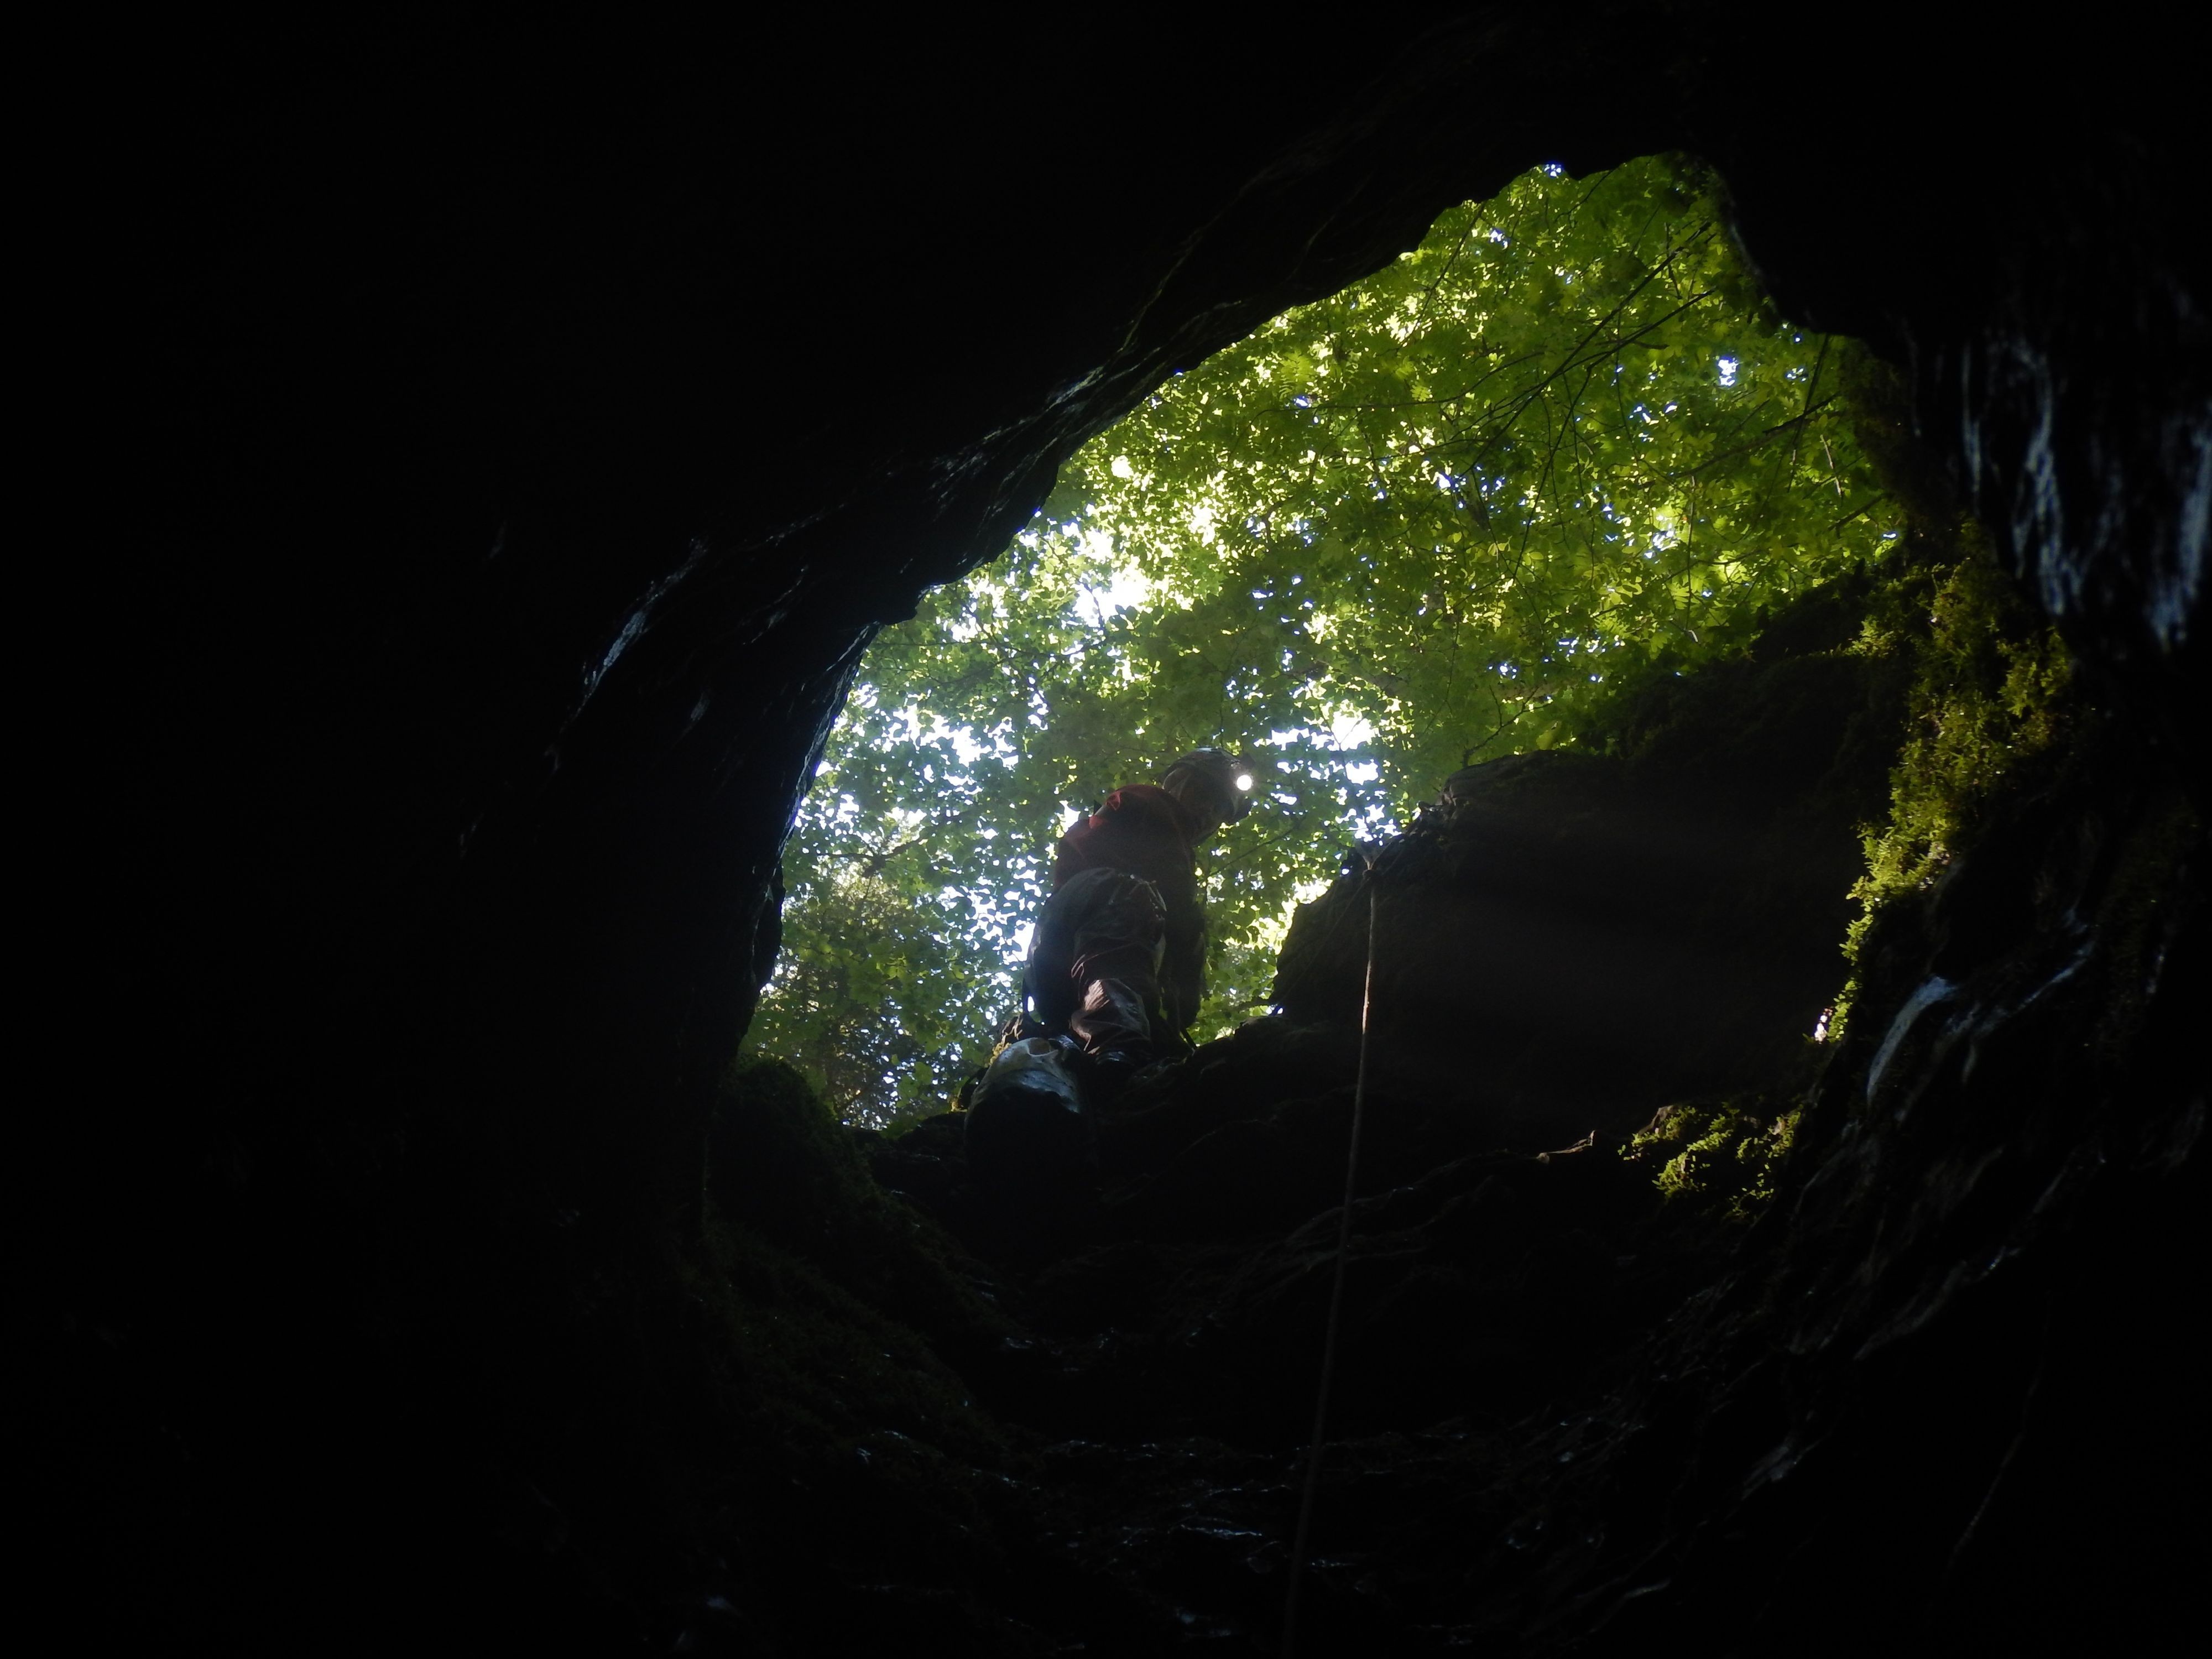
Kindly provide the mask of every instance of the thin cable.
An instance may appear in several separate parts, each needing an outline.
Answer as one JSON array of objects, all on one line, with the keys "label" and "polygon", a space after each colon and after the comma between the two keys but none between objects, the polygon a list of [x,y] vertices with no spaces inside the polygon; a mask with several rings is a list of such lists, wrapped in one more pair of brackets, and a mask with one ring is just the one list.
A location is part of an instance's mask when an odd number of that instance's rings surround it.
[{"label": "thin cable", "polygon": [[1367,881],[1370,911],[1358,1065],[1346,1180],[1310,1452],[1291,1555],[1281,1650],[1282,1659],[1293,1659],[1298,1601],[1322,1453],[1326,1419],[1336,1358],[1357,1182],[1368,1059],[1372,987],[1376,956],[1376,898],[1372,856],[1368,856]]}]

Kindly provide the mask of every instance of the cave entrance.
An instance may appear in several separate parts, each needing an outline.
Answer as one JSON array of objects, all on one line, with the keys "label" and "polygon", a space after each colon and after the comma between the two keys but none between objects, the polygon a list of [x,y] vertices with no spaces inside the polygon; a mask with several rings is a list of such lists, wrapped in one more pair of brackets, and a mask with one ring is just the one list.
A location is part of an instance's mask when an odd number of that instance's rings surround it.
[{"label": "cave entrance", "polygon": [[[1025,1539],[1150,1598],[1176,1637],[1253,1650],[1288,1624],[1289,1581],[1309,1585],[1304,1651],[1419,1651],[1532,1630],[1530,1608],[1611,1607],[1668,1586],[1653,1540],[1740,1501],[1699,1492],[1768,1491],[1827,1430],[1787,1401],[1810,1346],[1762,1355],[1770,1307],[1826,1348],[1838,1401],[1863,1397],[1834,1291],[1859,1260],[1891,1273],[1899,1310],[1928,1306],[1918,1267],[1883,1267],[1878,1244],[1919,1200],[1879,1190],[1915,1159],[1874,1099],[1898,1053],[1946,1051],[1913,1018],[1953,989],[1936,914],[1947,849],[2007,771],[2064,727],[2065,665],[2045,619],[2027,616],[1960,513],[1917,482],[1879,367],[1774,316],[1730,250],[1697,168],[1662,158],[1581,180],[1544,168],[1445,216],[1413,253],[1174,376],[1079,453],[1003,561],[934,594],[868,657],[793,843],[787,959],[754,1040],[825,1081],[843,1132],[787,1065],[739,1064],[708,1160],[722,1208],[927,1334],[994,1422],[1038,1437]],[[1073,811],[1199,744],[1261,754],[1267,801],[1206,853],[1215,994],[1197,1050],[1057,1112],[1057,1164],[988,1156],[997,1102],[939,1111],[1015,1000],[1011,965],[1040,894],[1042,853]],[[1900,1390],[1896,1435],[1859,1436],[1884,1502],[1956,1453],[1928,1439]],[[893,1417],[860,1457],[904,1457],[912,1422],[957,1420],[941,1401]],[[1369,886],[1337,860],[1352,837],[1388,841]],[[1735,1596],[1740,1534],[1702,1571]],[[1945,1437],[1981,1443],[1971,1389]],[[1949,1510],[1971,1534],[1986,1493],[1960,1492]],[[1868,975],[1856,1032],[1845,973]]]},{"label": "cave entrance", "polygon": [[[1938,528],[1898,461],[1892,382],[1852,344],[1785,325],[1736,260],[1698,168],[1658,157],[1579,180],[1547,167],[1443,216],[1412,253],[1176,375],[1070,459],[1050,500],[1006,553],[876,641],[799,823],[782,972],[763,1001],[754,1048],[811,1072],[843,1132],[787,1065],[740,1062],[708,1158],[721,1206],[928,1334],[996,1421],[1041,1437],[1041,1535],[1054,1560],[1097,1564],[1166,1604],[1188,1637],[1249,1645],[1288,1625],[1285,1565],[1299,1562],[1304,1650],[1417,1650],[1444,1629],[1504,1628],[1539,1580],[1601,1543],[1591,1481],[1642,1431],[1638,1399],[1607,1379],[1650,1374],[1770,1204],[1829,1060],[1856,911],[1933,878],[1966,778],[1991,778],[2035,743],[2008,687],[2062,684],[2047,628],[2021,619],[1954,508]],[[1256,755],[1267,799],[1202,851],[1216,947],[1197,1051],[1022,1119],[985,1091],[943,1110],[1017,1000],[1014,973],[1053,838],[1107,791],[1201,744]],[[1352,839],[1384,843],[1370,875],[1340,863]]]},{"label": "cave entrance", "polygon": [[790,845],[784,951],[749,1045],[796,1062],[848,1121],[879,1126],[941,1109],[1018,1000],[1018,964],[1041,892],[1041,855],[1076,811],[1200,744],[1258,751],[1267,769],[1262,808],[1209,849],[1205,874],[1214,945],[1201,1041],[1264,1008],[1291,909],[1326,887],[1346,842],[1402,827],[1459,766],[1514,752],[1607,745],[1635,685],[1742,648],[1771,606],[1875,559],[1897,535],[1894,514],[1860,453],[1847,398],[1855,349],[1780,321],[1725,235],[1710,175],[1681,157],[1652,157],[1580,179],[1540,167],[1492,199],[1447,211],[1416,250],[1329,299],[1295,309],[1170,381],[1071,459],[1051,500],[1003,557],[929,597],[918,617],[885,631],[867,656]]}]

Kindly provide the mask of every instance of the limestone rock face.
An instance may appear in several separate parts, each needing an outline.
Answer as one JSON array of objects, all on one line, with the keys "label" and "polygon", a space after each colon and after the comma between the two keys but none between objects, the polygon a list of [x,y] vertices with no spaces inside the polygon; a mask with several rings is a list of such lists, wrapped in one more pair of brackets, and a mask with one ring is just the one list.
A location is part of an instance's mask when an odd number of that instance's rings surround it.
[{"label": "limestone rock face", "polygon": [[1625,758],[1560,751],[1502,757],[1455,773],[1407,832],[1294,917],[1273,997],[1293,1019],[1358,1023],[1371,899],[1376,912],[1371,1017],[1376,1057],[1385,1074],[1452,1094],[1490,1121],[1498,1143],[1537,1152],[1599,1129],[1623,1133],[1673,1099],[1786,1086],[1813,1060],[1810,1033],[1840,986],[1847,890],[1860,865],[1857,825],[1880,810],[1899,689],[1882,668],[1845,655],[1805,654],[1726,665],[1698,681],[1694,718],[1674,720]]}]

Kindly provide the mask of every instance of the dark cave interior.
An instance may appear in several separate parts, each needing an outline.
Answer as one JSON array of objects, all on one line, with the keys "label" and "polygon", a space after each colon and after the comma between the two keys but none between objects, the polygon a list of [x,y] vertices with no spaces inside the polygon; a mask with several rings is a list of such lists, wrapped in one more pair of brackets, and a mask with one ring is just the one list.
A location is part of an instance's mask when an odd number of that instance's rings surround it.
[{"label": "dark cave interior", "polygon": [[[1657,1205],[1647,1170],[1557,1147],[1609,1110],[1623,1132],[1674,1092],[1757,1084],[1757,1032],[1813,994],[1788,919],[1834,896],[1809,877],[1767,909],[1775,935],[1657,1079],[1561,1015],[1472,1126],[1434,1075],[1391,1079],[1350,1280],[1360,1337],[1324,1482],[1302,1651],[2165,1650],[2204,1548],[2204,1373],[2186,1311],[2204,1251],[2203,999],[2203,595],[2212,409],[2198,100],[2154,13],[2045,40],[1877,10],[1814,47],[1748,7],[1692,3],[1367,17],[1329,46],[1195,20],[1097,45],[919,21],[860,43],[834,21],[738,38],[597,25],[576,15],[138,41],[74,301],[97,314],[98,560],[57,603],[100,621],[59,692],[102,757],[65,853],[94,899],[58,950],[96,1084],[41,1115],[27,1283],[30,1492],[82,1646],[775,1653],[1273,1650],[1328,1170],[1341,1168],[1344,977],[1318,908],[1285,958],[1285,1019],[1223,1042],[1101,1131],[1108,1221],[1045,1245],[965,1200],[941,1129],[884,1144],[838,1132],[774,1066],[730,1066],[778,940],[775,864],[793,805],[872,630],[1005,545],[1072,450],[1171,372],[1410,247],[1437,211],[1551,159],[1577,171],[1681,149],[1718,169],[1746,251],[1790,318],[1863,340],[1900,374],[1920,464],[1981,521],[2022,603],[2057,620],[2097,734],[2002,798],[1969,859],[1873,937],[1850,1034],[1826,1058],[1771,1207],[1740,1234]],[[1418,876],[1486,929],[1544,896],[1465,888],[1455,849],[1610,790],[1690,825],[1727,782],[1725,720],[1624,781],[1553,765],[1494,774],[1420,844]],[[1847,813],[1820,845],[1848,882]]]}]

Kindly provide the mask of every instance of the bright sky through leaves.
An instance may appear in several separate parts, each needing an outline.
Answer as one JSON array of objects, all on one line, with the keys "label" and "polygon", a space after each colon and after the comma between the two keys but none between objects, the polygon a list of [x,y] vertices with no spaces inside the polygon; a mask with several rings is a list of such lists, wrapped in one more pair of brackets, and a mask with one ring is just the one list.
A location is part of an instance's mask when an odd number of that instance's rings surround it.
[{"label": "bright sky through leaves", "polygon": [[1263,757],[1255,811],[1205,849],[1215,956],[1200,1039],[1262,1007],[1290,907],[1329,879],[1346,844],[1402,824],[1462,762],[1576,741],[1625,682],[1740,647],[1762,606],[1872,556],[1888,526],[1841,406],[1835,349],[1776,320],[1732,252],[1694,171],[1658,158],[1579,180],[1539,169],[1490,202],[1447,212],[1418,250],[1334,298],[1291,312],[1170,382],[1071,460],[1048,503],[1003,558],[936,593],[872,647],[788,849],[786,947],[752,1042],[803,1066],[855,1121],[942,1104],[1015,1004],[1018,962],[1056,835],[1107,792],[1202,744]]}]

